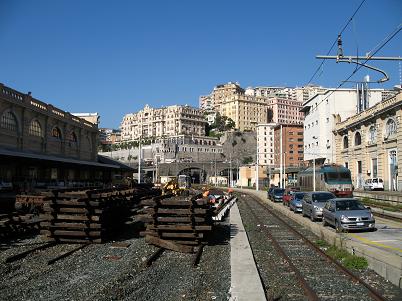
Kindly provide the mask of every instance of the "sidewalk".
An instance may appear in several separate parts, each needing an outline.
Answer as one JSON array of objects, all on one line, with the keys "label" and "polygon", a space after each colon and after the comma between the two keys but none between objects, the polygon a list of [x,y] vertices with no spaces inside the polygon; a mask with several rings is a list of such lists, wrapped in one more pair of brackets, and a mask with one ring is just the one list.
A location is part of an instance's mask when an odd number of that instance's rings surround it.
[{"label": "sidewalk", "polygon": [[[274,203],[267,200],[267,191],[258,191],[246,189],[235,189],[235,191],[256,196],[286,216],[294,220],[301,225],[307,228],[320,238],[326,240],[328,243],[337,245],[346,249],[350,252],[366,258],[369,264],[369,267],[387,280],[399,287],[402,285],[402,254],[399,252],[391,248],[387,249],[375,243],[371,237],[365,241],[358,240],[355,236],[351,236],[346,233],[336,233],[332,228],[324,227],[320,224],[312,222],[308,219],[294,213],[280,203]],[[375,234],[375,232],[371,232],[367,234]],[[384,246],[389,242],[383,242]],[[368,243],[372,241],[374,243]]]}]

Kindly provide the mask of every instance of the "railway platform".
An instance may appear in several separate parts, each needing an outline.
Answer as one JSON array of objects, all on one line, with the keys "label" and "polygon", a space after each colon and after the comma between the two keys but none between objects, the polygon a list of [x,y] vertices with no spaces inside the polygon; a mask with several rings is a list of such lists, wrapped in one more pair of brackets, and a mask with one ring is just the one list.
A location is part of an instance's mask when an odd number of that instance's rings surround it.
[{"label": "railway platform", "polygon": [[266,300],[264,291],[253,256],[246,232],[243,225],[239,210],[236,203],[235,203],[231,209],[230,215],[231,235],[230,246],[231,244],[231,292],[232,300]]},{"label": "railway platform", "polygon": [[294,220],[301,225],[307,228],[320,237],[330,243],[347,249],[352,253],[366,258],[369,264],[369,267],[387,280],[399,287],[402,287],[402,223],[386,219],[376,217],[376,225],[377,231],[371,232],[336,233],[334,229],[330,227],[323,227],[321,222],[313,222],[306,218],[294,213],[280,203],[274,203],[267,200],[266,191],[257,191],[246,189],[236,189],[236,191],[254,195],[274,208],[278,211]]}]

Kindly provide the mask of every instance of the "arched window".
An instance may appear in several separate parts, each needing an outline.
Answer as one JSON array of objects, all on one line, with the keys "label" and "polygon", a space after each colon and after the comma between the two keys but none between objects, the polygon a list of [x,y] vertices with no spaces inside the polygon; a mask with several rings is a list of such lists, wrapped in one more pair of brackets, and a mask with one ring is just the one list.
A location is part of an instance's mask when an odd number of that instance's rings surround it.
[{"label": "arched window", "polygon": [[38,120],[32,120],[29,127],[29,135],[37,137],[42,137],[42,129],[40,124]]},{"label": "arched window", "polygon": [[9,131],[17,132],[18,128],[18,125],[17,120],[15,116],[11,111],[8,111],[4,113],[1,118],[1,122],[0,127],[4,129],[11,130]]},{"label": "arched window", "polygon": [[385,133],[385,137],[387,138],[392,135],[396,133],[397,131],[397,127],[396,123],[394,119],[390,118],[387,122],[386,124]]},{"label": "arched window", "polygon": [[358,132],[356,132],[354,140],[354,145],[357,146],[361,145],[361,134]]},{"label": "arched window", "polygon": [[371,144],[375,143],[376,139],[377,131],[375,126],[371,126],[369,129],[368,136],[368,143]]},{"label": "arched window", "polygon": [[348,136],[344,136],[343,141],[343,148],[346,149],[348,148]]},{"label": "arched window", "polygon": [[61,131],[58,127],[54,127],[52,130],[52,134],[51,132],[53,138],[55,138],[59,140],[62,140],[62,136]]},{"label": "arched window", "polygon": [[72,131],[69,133],[68,140],[70,142],[77,143],[78,139],[77,141],[77,137],[74,131]]}]

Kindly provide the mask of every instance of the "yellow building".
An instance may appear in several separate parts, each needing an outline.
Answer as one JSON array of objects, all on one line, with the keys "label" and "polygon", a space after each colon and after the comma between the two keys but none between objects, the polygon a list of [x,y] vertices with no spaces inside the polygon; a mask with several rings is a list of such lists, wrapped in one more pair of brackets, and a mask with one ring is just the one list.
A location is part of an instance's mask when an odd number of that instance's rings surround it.
[{"label": "yellow building", "polygon": [[364,181],[371,178],[380,178],[384,180],[384,186],[385,190],[395,190],[402,191],[402,177],[398,177],[402,172],[402,139],[401,121],[402,113],[402,92],[394,96],[380,102],[368,109],[343,121],[338,120],[334,131],[336,142],[336,162],[345,166],[351,170],[352,180],[355,188],[362,188]]},{"label": "yellow building", "polygon": [[[239,169],[239,180],[237,184],[237,187],[255,187],[256,181],[256,165],[247,165],[245,166],[241,166]],[[262,166],[260,165],[258,169],[259,187],[261,189],[268,186],[268,184],[267,171],[266,166]]]}]

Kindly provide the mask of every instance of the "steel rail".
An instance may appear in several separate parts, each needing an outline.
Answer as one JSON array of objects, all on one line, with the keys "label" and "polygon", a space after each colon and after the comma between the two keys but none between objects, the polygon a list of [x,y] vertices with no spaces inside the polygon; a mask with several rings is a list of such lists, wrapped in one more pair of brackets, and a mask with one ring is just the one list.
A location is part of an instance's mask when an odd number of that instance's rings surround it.
[{"label": "steel rail", "polygon": [[160,257],[160,256],[164,251],[166,249],[162,248],[158,248],[153,254],[146,259],[145,264],[146,267],[150,267],[155,260]]},{"label": "steel rail", "polygon": [[[271,232],[267,229],[264,229],[268,237],[271,241],[274,247],[277,251],[287,262],[292,271],[294,272],[296,276],[298,281],[302,288],[306,296],[310,300],[314,301],[319,300],[319,298],[315,291],[311,287],[306,281],[299,270],[293,263],[289,256],[286,254],[284,250],[273,236]],[[260,221],[261,220],[255,213],[247,202],[244,202],[248,208],[250,213],[252,214],[255,219]]]},{"label": "steel rail", "polygon": [[300,237],[300,238],[310,246],[318,253],[328,260],[329,263],[334,263],[338,270],[339,270],[348,276],[354,281],[362,285],[368,290],[369,294],[373,299],[378,301],[382,301],[387,300],[383,297],[372,287],[351,271],[335,260],[319,248],[319,247],[298,231],[283,220],[279,215],[275,213],[272,209],[268,208],[266,204],[262,204],[260,200],[254,197],[255,196],[247,195],[255,200],[257,204],[258,204],[276,218],[284,225],[290,230]]},{"label": "steel rail", "polygon": [[55,242],[51,242],[44,245],[39,246],[33,249],[31,249],[21,253],[8,257],[5,262],[8,263],[13,262],[20,259],[24,258],[30,254],[36,251],[40,251],[45,249],[48,248],[55,246],[56,244]]},{"label": "steel rail", "polygon": [[47,263],[49,266],[57,261],[62,259],[74,253],[79,250],[83,249],[85,247],[89,245],[87,244],[83,244],[79,246],[58,256],[49,260]]},{"label": "steel rail", "polygon": [[193,259],[192,265],[193,267],[197,267],[200,261],[200,259],[202,255],[203,249],[205,245],[206,244],[201,244],[198,249],[196,254],[195,255]]}]

